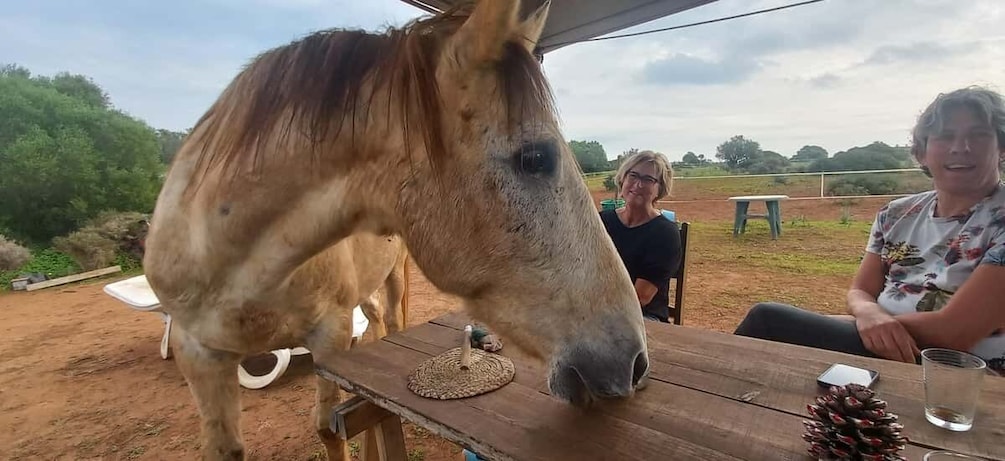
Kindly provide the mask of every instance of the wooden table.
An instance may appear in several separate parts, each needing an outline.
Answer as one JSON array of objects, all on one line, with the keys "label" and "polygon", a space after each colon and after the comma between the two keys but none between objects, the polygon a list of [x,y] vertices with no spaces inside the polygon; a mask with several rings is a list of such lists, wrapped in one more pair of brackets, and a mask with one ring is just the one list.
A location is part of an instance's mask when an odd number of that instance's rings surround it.
[{"label": "wooden table", "polygon": [[[768,221],[772,239],[776,239],[781,235],[782,229],[781,222],[780,201],[789,199],[788,195],[752,195],[750,196],[741,196],[729,197],[729,201],[735,202],[735,212],[733,233],[734,237],[745,232],[746,223],[748,218],[764,218]],[[767,214],[752,214],[748,213],[750,202],[764,202],[767,210]]]},{"label": "wooden table", "polygon": [[410,421],[490,459],[537,460],[688,460],[810,460],[802,436],[806,407],[819,391],[814,379],[834,362],[877,369],[882,374],[874,389],[899,417],[911,442],[902,454],[919,461],[929,449],[945,449],[995,460],[1005,460],[1005,378],[985,378],[975,428],[962,434],[931,426],[924,418],[921,366],[752,339],[687,327],[647,322],[651,367],[651,383],[631,400],[603,403],[588,411],[576,409],[548,395],[543,368],[508,345],[500,352],[513,359],[516,369],[515,380],[497,391],[467,399],[442,401],[421,398],[406,389],[407,376],[421,361],[458,345],[467,319],[463,314],[452,313],[338,355],[337,368],[327,375],[342,387]]}]

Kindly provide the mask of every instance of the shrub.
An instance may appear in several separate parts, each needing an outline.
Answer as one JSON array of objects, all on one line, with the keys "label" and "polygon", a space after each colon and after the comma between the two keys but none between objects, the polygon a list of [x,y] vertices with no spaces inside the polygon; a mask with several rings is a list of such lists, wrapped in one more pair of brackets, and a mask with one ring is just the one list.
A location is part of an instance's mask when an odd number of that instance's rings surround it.
[{"label": "shrub", "polygon": [[861,195],[882,195],[895,193],[898,187],[897,181],[891,178],[873,175],[861,175],[854,177],[848,177],[839,179],[831,183],[827,188],[829,195],[836,196]]},{"label": "shrub", "polygon": [[609,192],[614,191],[618,188],[614,179],[614,175],[609,175],[605,178],[604,183],[605,189]]},{"label": "shrub", "polygon": [[73,258],[54,249],[48,248],[33,253],[27,263],[16,270],[4,271],[0,271],[0,290],[6,290],[10,289],[12,280],[23,274],[44,274],[47,278],[51,279],[73,274],[79,272],[79,268]]},{"label": "shrub", "polygon": [[110,266],[119,262],[125,271],[137,268],[142,258],[142,242],[146,234],[146,215],[134,212],[103,212],[80,229],[64,237],[58,237],[53,240],[55,248],[73,257],[79,266],[85,270],[92,270]]},{"label": "shrub", "polygon": [[828,194],[832,196],[854,196],[869,195],[869,190],[861,186],[849,182],[841,181],[837,181],[827,186]]},{"label": "shrub", "polygon": [[61,252],[70,255],[83,270],[93,270],[110,266],[115,259],[117,246],[116,242],[103,236],[92,228],[86,228],[62,237],[56,237],[53,241],[55,248]]},{"label": "shrub", "polygon": [[0,234],[0,271],[13,271],[19,268],[26,263],[27,263],[31,256],[29,250],[15,242],[6,238],[6,237]]}]

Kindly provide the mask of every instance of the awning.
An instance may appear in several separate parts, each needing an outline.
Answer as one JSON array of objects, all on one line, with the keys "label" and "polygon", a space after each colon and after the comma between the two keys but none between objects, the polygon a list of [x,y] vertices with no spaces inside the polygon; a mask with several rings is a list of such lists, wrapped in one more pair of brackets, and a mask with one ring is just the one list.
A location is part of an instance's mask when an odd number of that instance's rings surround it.
[{"label": "awning", "polygon": [[[539,44],[539,52],[546,53],[575,42],[608,34],[650,21],[675,14],[710,3],[716,0],[552,0],[548,20]],[[441,12],[465,0],[401,0],[431,13]],[[535,10],[545,0],[523,0],[522,17]]]}]

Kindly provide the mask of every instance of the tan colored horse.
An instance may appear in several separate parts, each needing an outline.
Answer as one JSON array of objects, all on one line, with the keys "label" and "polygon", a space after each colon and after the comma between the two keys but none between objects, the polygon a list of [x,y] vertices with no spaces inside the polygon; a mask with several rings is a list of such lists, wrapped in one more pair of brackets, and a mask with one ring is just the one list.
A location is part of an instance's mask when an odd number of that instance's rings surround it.
[{"label": "tan colored horse", "polygon": [[[393,289],[403,241],[421,270],[438,289],[464,298],[466,310],[515,345],[550,362],[549,386],[554,396],[582,406],[597,398],[628,397],[649,367],[641,312],[630,279],[604,229],[558,126],[549,88],[532,51],[544,25],[548,4],[521,22],[518,0],[483,0],[470,13],[455,11],[380,34],[349,31],[320,32],[262,54],[240,73],[197,124],[173,162],[153,215],[144,264],[151,286],[174,321],[174,353],[201,413],[204,457],[211,459],[240,459],[244,452],[238,421],[240,409],[236,364],[246,355],[280,347],[307,346],[317,367],[327,368],[333,354],[349,347],[352,307],[386,282]],[[332,460],[345,457],[345,446],[328,431],[327,412],[340,397],[337,387],[319,378],[315,424]],[[392,318],[388,327],[395,331],[401,323]]]}]

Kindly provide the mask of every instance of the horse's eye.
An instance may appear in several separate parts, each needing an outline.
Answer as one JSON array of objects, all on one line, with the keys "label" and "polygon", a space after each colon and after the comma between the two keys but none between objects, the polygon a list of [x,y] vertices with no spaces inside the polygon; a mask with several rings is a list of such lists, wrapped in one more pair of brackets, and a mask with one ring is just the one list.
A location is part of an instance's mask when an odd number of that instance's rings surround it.
[{"label": "horse's eye", "polygon": [[550,175],[554,173],[557,165],[557,150],[553,142],[547,141],[524,144],[516,153],[515,158],[519,172],[524,174],[539,175]]}]

